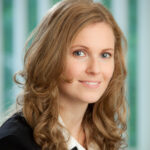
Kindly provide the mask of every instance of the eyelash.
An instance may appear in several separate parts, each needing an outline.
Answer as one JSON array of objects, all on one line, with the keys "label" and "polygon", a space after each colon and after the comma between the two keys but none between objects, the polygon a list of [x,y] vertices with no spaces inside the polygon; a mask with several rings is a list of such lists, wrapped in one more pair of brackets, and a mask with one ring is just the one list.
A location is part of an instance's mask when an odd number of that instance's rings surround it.
[{"label": "eyelash", "polygon": [[[81,50],[76,50],[78,51],[74,51],[73,54],[75,56],[81,56],[79,55],[77,54],[81,52],[84,53],[84,57],[85,56],[85,52],[84,52]],[[83,57],[82,55],[81,57]]]},{"label": "eyelash", "polygon": [[[84,57],[86,55],[84,51],[82,50],[77,50],[73,52],[74,57],[75,56],[79,56]],[[100,56],[103,58],[108,58],[112,57],[112,54],[108,52],[103,52]],[[81,55],[82,52],[84,54],[82,55]],[[105,56],[106,55],[108,56]],[[79,53],[80,53],[80,54],[79,54]]]},{"label": "eyelash", "polygon": [[[109,58],[113,55],[111,53],[105,52],[100,55],[104,58]],[[103,56],[106,54],[107,54],[107,56]],[[109,56],[108,57],[108,55],[109,55]]]}]

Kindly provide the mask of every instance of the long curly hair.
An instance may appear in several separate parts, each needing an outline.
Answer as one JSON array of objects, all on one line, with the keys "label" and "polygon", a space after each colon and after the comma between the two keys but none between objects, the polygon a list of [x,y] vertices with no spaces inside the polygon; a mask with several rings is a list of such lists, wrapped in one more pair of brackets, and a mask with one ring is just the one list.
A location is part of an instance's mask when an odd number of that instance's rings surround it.
[{"label": "long curly hair", "polygon": [[[58,87],[60,80],[62,80],[62,75],[65,65],[65,57],[67,49],[80,31],[86,26],[93,23],[102,22],[107,23],[112,28],[115,38],[115,67],[113,76],[107,88],[99,100],[95,103],[89,104],[84,116],[82,123],[87,132],[87,137],[88,143],[94,143],[98,149],[105,150],[117,150],[126,145],[125,139],[126,123],[126,110],[127,108],[125,96],[125,88],[126,70],[124,57],[126,46],[126,40],[123,34],[110,12],[103,6],[99,3],[94,2],[91,0],[63,0],[55,5],[50,9],[37,27],[33,32],[27,41],[25,49],[27,50],[24,59],[24,66],[23,70],[15,74],[14,78],[16,83],[23,85],[23,92],[17,99],[18,101],[22,101],[22,109],[25,119],[32,128],[35,141],[41,148],[43,150],[67,150],[66,142],[62,134],[58,128],[59,124],[58,119],[58,103],[57,99],[59,92]],[[24,80],[23,84],[17,80],[17,75],[20,75]]]}]

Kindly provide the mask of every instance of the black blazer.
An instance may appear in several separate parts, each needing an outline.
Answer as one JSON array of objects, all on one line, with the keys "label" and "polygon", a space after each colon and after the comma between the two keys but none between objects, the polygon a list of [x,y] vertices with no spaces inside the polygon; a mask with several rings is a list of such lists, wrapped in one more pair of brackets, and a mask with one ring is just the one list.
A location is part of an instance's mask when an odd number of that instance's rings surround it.
[{"label": "black blazer", "polygon": [[[33,136],[33,132],[32,128],[28,125],[25,119],[22,115],[22,113],[17,113],[15,114],[5,122],[4,123],[0,128],[0,150],[41,150],[41,149],[35,142]],[[77,147],[75,147],[70,150],[78,150]]]},{"label": "black blazer", "polygon": [[33,133],[32,129],[27,123],[24,118],[21,114],[22,113],[17,113],[7,120],[0,128],[0,150],[41,150],[41,149],[35,142],[33,137]]}]

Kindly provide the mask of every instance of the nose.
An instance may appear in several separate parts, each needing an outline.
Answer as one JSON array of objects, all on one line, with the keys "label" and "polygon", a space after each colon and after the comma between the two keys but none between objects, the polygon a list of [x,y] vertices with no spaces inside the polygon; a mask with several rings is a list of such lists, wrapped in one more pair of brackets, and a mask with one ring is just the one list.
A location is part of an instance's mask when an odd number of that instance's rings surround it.
[{"label": "nose", "polygon": [[87,66],[86,71],[88,74],[95,75],[100,73],[100,60],[95,58],[90,58],[88,61],[88,62]]}]

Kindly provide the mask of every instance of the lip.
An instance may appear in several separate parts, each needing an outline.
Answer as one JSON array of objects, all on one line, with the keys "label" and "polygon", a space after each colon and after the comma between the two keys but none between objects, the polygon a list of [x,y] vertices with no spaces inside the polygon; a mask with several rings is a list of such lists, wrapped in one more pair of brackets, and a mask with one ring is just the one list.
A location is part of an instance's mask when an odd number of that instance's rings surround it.
[{"label": "lip", "polygon": [[101,82],[99,81],[91,81],[87,80],[81,81],[82,80],[78,81],[84,86],[90,88],[98,88],[99,87]]}]

